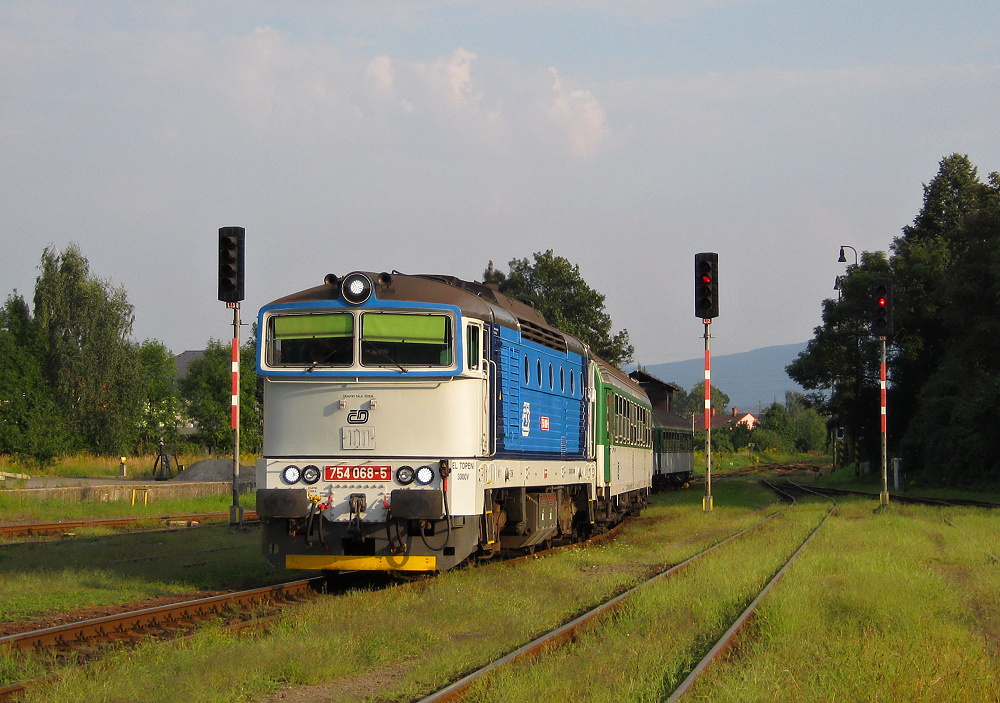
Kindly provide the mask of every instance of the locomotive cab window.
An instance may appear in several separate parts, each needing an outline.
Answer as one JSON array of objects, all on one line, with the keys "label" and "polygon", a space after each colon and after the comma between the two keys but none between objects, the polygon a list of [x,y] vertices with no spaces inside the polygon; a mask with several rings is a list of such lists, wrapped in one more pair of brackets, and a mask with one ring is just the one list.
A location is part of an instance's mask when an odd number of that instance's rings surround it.
[{"label": "locomotive cab window", "polygon": [[353,364],[353,340],[354,318],[350,313],[333,313],[329,314],[318,314],[275,316],[270,319],[270,340],[268,364],[279,366],[284,365],[309,366],[317,365],[346,366]]},{"label": "locomotive cab window", "polygon": [[481,329],[476,325],[471,324],[467,326],[466,343],[467,369],[472,370],[476,370],[480,369],[481,355],[480,349]]},{"label": "locomotive cab window", "polygon": [[451,366],[453,357],[451,324],[448,317],[441,315],[422,315],[387,313],[366,313],[361,316],[361,363],[366,366],[404,367],[409,366]]}]

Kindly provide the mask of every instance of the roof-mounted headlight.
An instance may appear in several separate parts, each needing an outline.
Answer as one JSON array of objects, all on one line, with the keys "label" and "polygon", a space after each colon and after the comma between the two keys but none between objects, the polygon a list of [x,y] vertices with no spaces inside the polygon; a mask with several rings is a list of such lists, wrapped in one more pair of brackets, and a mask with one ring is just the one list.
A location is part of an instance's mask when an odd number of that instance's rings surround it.
[{"label": "roof-mounted headlight", "polygon": [[359,305],[365,302],[370,298],[373,289],[373,285],[371,281],[365,274],[356,272],[350,274],[344,278],[341,284],[341,290],[344,300],[349,303],[355,305]]}]

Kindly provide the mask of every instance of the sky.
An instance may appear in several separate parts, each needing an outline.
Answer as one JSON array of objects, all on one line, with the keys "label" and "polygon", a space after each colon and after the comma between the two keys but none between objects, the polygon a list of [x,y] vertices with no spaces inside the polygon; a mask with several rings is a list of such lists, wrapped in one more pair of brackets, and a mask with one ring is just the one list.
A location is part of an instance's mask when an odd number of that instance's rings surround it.
[{"label": "sky", "polygon": [[966,153],[983,177],[1000,168],[1000,30],[994,3],[983,0],[491,0],[183,1],[1,0],[0,10],[0,294],[31,298],[43,250],[78,243],[94,274],[125,290],[135,310],[134,339],[158,339],[176,354],[232,337],[232,312],[217,300],[217,232],[223,226],[246,227],[246,323],[269,301],[355,270],[445,274],[478,281],[490,260],[498,267],[549,249],[579,266],[582,277],[604,296],[615,330],[628,329],[637,362],[648,365],[697,357],[704,351],[703,326],[693,313],[693,258],[697,252],[718,252],[721,313],[712,326],[713,355],[809,340],[842,265],[838,247],[884,252],[916,215],[942,158]]}]

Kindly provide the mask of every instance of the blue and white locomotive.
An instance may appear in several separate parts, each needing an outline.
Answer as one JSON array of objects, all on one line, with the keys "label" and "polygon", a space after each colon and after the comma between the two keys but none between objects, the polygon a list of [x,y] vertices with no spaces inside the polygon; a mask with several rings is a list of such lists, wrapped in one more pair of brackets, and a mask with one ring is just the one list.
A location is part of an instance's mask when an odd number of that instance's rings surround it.
[{"label": "blue and white locomotive", "polygon": [[574,539],[616,522],[643,505],[651,486],[654,460],[651,406],[641,388],[618,370],[597,359],[581,341],[548,325],[538,311],[486,285],[444,276],[355,272],[278,300],[260,309],[257,362],[264,389],[264,454],[257,464],[257,511],[263,523],[263,553],[273,565],[287,568],[329,570],[444,571],[471,557],[489,557],[501,549],[529,551],[557,540]]}]

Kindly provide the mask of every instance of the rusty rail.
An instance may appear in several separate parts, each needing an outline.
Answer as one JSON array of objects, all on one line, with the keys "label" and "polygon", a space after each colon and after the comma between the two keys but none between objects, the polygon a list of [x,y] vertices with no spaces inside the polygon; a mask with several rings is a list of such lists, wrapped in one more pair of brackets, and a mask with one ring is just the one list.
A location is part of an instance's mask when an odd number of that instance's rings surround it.
[{"label": "rusty rail", "polygon": [[419,703],[451,703],[462,700],[469,688],[477,681],[499,668],[516,661],[536,656],[571,639],[582,629],[593,625],[602,617],[615,611],[622,603],[639,590],[661,579],[673,576],[694,562],[726,544],[752,531],[786,510],[791,504],[770,514],[753,525],[726,538],[697,554],[651,577],[556,629],[542,635],[531,642],[477,670],[444,688],[424,698],[420,699]]},{"label": "rusty rail", "polygon": [[[15,537],[36,536],[65,533],[77,529],[93,527],[122,528],[134,527],[142,522],[161,522],[166,525],[172,522],[195,522],[225,520],[229,520],[229,513],[217,512],[213,513],[181,514],[175,515],[97,519],[44,523],[0,524],[0,537]],[[257,520],[256,512],[247,511],[244,515],[245,520]]]},{"label": "rusty rail", "polygon": [[[324,576],[284,583],[102,617],[0,637],[0,647],[25,650],[37,650],[51,647],[69,649],[83,645],[140,637],[147,634],[166,632],[170,633],[221,612],[258,607],[266,603],[292,602],[314,595],[325,581]],[[0,687],[0,701],[14,700],[28,688],[42,685],[59,677],[62,673],[56,672],[31,681],[19,682]],[[247,620],[239,620],[227,626],[233,629],[241,629],[273,620],[273,615]]]}]

